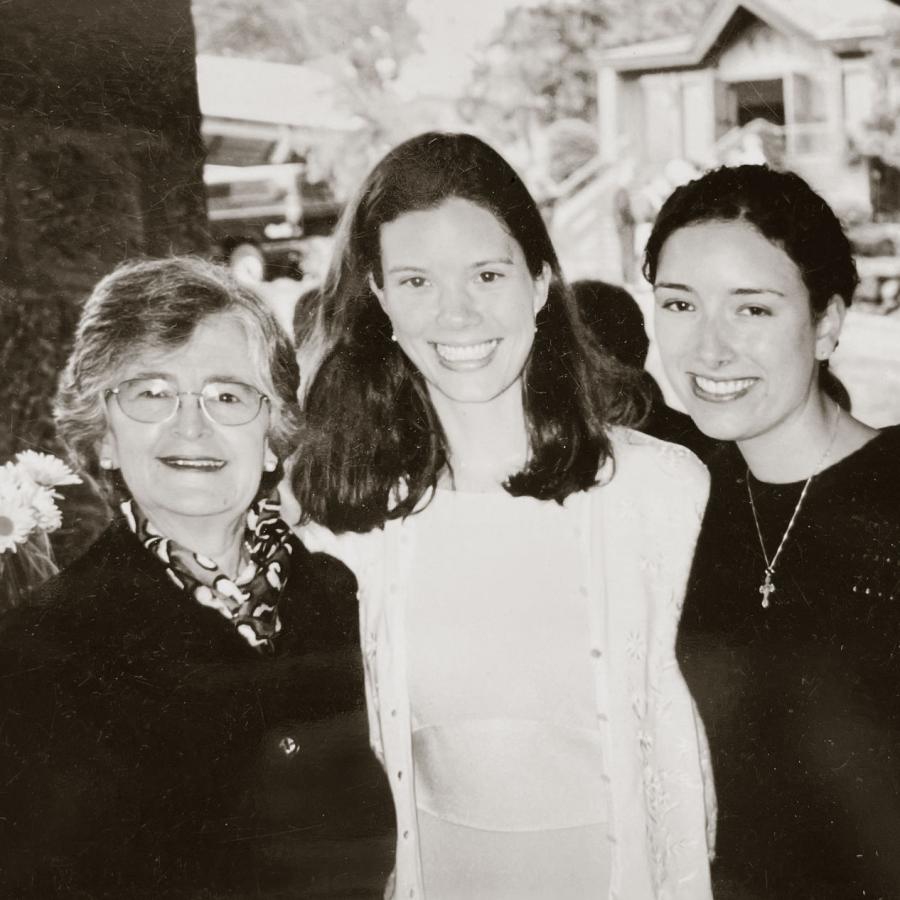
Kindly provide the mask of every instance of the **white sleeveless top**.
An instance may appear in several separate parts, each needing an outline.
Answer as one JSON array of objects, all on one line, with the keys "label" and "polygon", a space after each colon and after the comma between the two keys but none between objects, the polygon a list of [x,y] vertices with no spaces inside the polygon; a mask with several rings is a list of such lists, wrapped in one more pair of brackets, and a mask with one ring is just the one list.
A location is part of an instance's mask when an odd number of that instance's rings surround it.
[{"label": "white sleeveless top", "polygon": [[416,804],[426,896],[431,900],[470,898],[522,900],[604,897],[609,886],[608,800],[597,715],[584,558],[576,536],[577,517],[570,507],[500,492],[477,494],[439,490],[427,508],[417,515],[418,538],[406,613],[406,630]]}]

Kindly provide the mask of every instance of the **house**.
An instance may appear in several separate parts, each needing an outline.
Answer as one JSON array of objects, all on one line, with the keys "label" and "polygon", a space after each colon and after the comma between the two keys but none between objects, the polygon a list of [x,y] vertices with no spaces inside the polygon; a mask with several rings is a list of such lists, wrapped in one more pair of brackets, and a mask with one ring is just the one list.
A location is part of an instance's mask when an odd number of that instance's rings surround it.
[{"label": "house", "polygon": [[868,169],[852,153],[861,124],[871,116],[879,90],[888,90],[900,102],[900,59],[883,66],[886,37],[900,28],[900,7],[887,0],[717,0],[696,33],[610,49],[597,59],[601,154],[611,162],[626,153],[645,171],[661,170],[672,159],[687,160],[701,167],[760,156],[801,173],[838,207],[870,206]]}]

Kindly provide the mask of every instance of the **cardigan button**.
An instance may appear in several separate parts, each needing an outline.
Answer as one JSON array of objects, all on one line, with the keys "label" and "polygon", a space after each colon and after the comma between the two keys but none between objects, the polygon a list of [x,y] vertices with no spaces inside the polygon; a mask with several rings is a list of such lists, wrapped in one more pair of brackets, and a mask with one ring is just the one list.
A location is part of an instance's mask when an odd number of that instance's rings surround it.
[{"label": "cardigan button", "polygon": [[285,756],[293,756],[298,752],[299,746],[296,740],[290,736],[285,736],[280,739],[278,743],[279,749],[283,752]]},{"label": "cardigan button", "polygon": [[591,657],[596,659],[602,657],[602,651],[597,647],[591,649],[590,653]]}]

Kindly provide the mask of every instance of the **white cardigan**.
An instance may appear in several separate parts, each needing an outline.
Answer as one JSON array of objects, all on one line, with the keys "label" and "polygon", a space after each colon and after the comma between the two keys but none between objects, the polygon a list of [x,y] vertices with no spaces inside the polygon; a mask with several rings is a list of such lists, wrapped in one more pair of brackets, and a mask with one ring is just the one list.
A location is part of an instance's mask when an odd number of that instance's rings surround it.
[{"label": "white cardigan", "polygon": [[[610,431],[615,463],[601,472],[601,485],[568,498],[579,507],[579,537],[589,563],[588,590],[592,600],[591,653],[595,663],[598,725],[603,735],[611,809],[612,876],[608,900],[704,900],[712,897],[708,865],[714,829],[714,808],[705,739],[674,655],[676,629],[693,550],[708,492],[708,474],[691,452],[628,429],[615,428]],[[334,535],[316,524],[302,527],[297,532],[309,549],[326,551],[342,559],[358,577],[361,630],[372,746],[389,775],[396,807],[398,830],[396,869],[386,897],[425,898],[418,848],[404,618],[415,545],[418,513],[366,534]]]}]

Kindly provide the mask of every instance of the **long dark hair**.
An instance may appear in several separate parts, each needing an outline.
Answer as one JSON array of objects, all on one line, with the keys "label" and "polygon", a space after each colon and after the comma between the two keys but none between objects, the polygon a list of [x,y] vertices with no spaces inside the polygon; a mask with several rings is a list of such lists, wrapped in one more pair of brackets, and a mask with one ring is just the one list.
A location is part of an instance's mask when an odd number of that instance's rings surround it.
[{"label": "long dark hair", "polygon": [[546,263],[552,272],[548,301],[537,315],[535,341],[523,374],[523,400],[531,452],[528,466],[503,485],[510,494],[562,502],[570,493],[595,485],[599,468],[612,453],[605,426],[635,421],[645,406],[635,377],[600,350],[581,324],[538,207],[518,175],[498,153],[473,135],[431,132],[420,135],[394,148],[375,166],[341,220],[333,264],[322,293],[322,321],[330,346],[305,398],[303,434],[295,457],[293,486],[305,516],[336,531],[365,532],[413,512],[448,463],[447,441],[421,374],[391,339],[391,323],[369,287],[369,276],[381,286],[380,228],[407,212],[434,209],[450,197],[468,200],[491,212],[521,247],[533,278],[541,274]]},{"label": "long dark hair", "polygon": [[[646,245],[643,272],[649,282],[654,283],[663,245],[674,232],[687,226],[712,221],[746,221],[768,240],[784,251],[797,267],[809,295],[812,316],[817,318],[824,314],[830,300],[838,295],[849,308],[859,280],[851,246],[839,220],[827,202],[796,173],[771,169],[764,165],[743,165],[715,169],[676,189],[663,204]],[[819,383],[824,392],[843,407],[849,409],[849,396],[844,386],[830,370],[827,360],[820,362]]]}]

